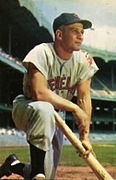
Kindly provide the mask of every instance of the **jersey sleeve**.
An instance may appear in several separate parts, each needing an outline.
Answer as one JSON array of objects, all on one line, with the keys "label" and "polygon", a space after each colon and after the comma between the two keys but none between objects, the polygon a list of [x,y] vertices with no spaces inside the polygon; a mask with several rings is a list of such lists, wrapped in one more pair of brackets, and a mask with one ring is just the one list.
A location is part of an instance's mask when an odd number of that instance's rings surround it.
[{"label": "jersey sleeve", "polygon": [[91,57],[88,53],[84,53],[84,55],[82,60],[83,64],[82,62],[81,65],[79,76],[79,80],[78,83],[81,83],[90,78],[96,73],[99,69],[96,64],[92,56]]},{"label": "jersey sleeve", "polygon": [[47,71],[48,73],[48,68],[46,55],[45,53],[44,46],[43,44],[36,46],[26,55],[26,56],[22,63],[23,63],[23,64],[28,71],[28,67],[29,63],[30,63],[34,64],[37,69],[47,78],[48,78]]}]

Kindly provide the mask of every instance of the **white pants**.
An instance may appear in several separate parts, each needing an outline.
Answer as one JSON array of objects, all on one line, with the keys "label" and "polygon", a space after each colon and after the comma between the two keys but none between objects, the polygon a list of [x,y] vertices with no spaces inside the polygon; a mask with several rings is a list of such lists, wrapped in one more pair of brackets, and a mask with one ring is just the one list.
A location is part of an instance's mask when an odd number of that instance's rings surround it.
[{"label": "white pants", "polygon": [[[27,136],[27,141],[39,148],[45,151],[46,151],[45,162],[45,174],[47,179],[54,179],[55,175],[55,173],[59,160],[62,148],[63,142],[63,134],[55,124],[54,110],[53,106],[50,103],[42,101],[33,101],[29,99],[27,99],[22,95],[18,95],[13,102],[13,107],[12,116],[14,121],[17,128],[26,132]],[[60,113],[63,119],[65,116],[63,112]]]}]

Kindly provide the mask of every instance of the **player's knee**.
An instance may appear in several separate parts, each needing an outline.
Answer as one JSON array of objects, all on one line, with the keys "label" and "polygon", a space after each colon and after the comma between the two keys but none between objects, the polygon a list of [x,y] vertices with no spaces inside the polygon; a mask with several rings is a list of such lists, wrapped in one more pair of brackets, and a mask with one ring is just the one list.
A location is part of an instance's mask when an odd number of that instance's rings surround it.
[{"label": "player's knee", "polygon": [[41,102],[39,106],[39,111],[45,114],[46,115],[52,113],[53,113],[54,109],[53,105],[51,103],[47,102]]},{"label": "player's knee", "polygon": [[33,104],[33,108],[37,116],[37,113],[39,116],[43,115],[41,116],[46,116],[46,117],[50,115],[53,115],[54,111],[54,108],[52,104],[48,102],[40,101],[38,102],[34,102]]}]

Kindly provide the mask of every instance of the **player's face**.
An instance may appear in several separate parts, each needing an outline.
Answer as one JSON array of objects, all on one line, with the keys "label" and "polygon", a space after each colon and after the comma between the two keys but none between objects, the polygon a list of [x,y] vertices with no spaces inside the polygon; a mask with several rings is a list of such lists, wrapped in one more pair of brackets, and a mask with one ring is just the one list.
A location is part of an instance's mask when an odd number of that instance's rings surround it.
[{"label": "player's face", "polygon": [[65,48],[66,51],[70,51],[70,52],[79,50],[83,40],[83,36],[84,32],[83,25],[80,23],[77,23],[73,24],[65,26],[63,31],[62,32],[62,42],[61,44],[63,48]]}]

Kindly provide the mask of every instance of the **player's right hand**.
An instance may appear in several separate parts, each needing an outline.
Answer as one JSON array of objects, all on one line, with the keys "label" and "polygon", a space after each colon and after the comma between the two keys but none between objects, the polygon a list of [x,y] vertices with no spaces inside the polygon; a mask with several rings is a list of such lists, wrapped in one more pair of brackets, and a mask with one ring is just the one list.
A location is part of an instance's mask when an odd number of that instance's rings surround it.
[{"label": "player's right hand", "polygon": [[79,139],[81,140],[82,144],[84,147],[86,151],[84,152],[82,156],[85,158],[87,158],[91,152],[95,158],[96,156],[95,152],[94,152],[91,144],[89,139],[88,138],[86,139],[82,139],[84,140]]}]

